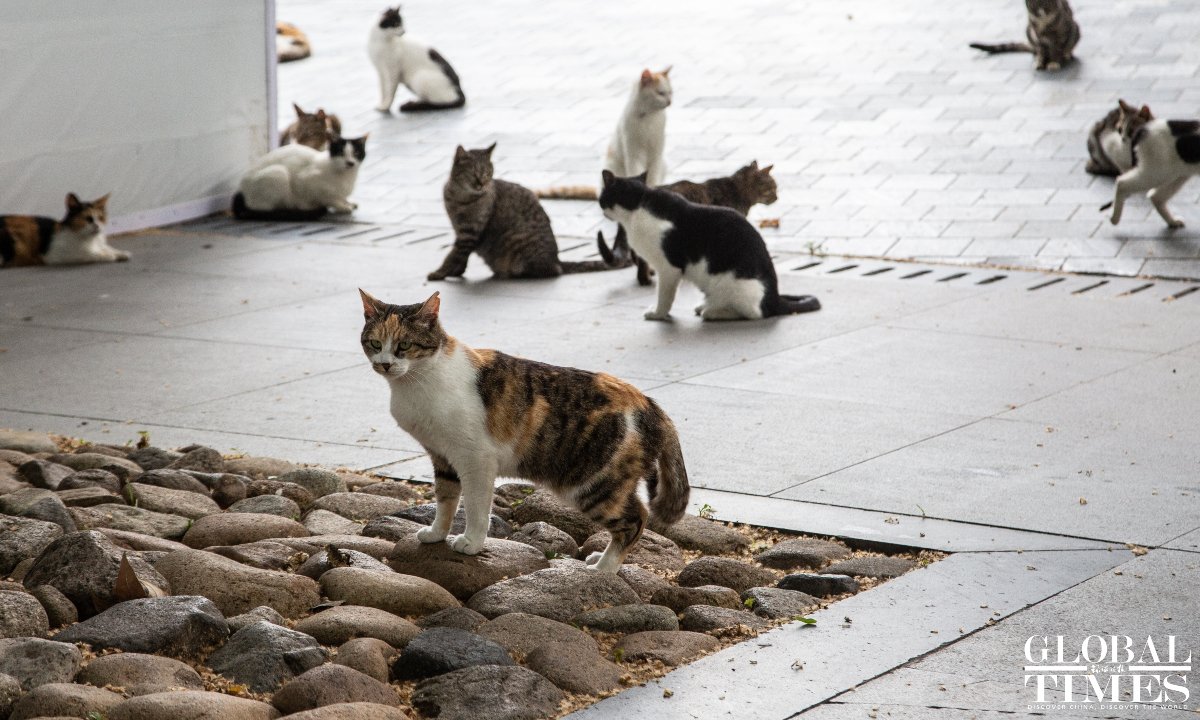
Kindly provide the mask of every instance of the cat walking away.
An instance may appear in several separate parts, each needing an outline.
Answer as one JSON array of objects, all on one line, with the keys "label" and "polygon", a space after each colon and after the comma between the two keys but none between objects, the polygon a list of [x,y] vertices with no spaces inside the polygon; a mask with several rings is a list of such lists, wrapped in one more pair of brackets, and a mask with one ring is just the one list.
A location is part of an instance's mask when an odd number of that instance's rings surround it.
[{"label": "cat walking away", "polygon": [[1146,192],[1152,204],[1171,230],[1184,227],[1184,222],[1172,215],[1166,204],[1178,192],[1191,176],[1200,174],[1200,120],[1152,120],[1144,124],[1132,137],[1133,167],[1118,177],[1115,183],[1114,200],[1101,207],[1102,211],[1112,207],[1111,222],[1115,225],[1119,223],[1126,199],[1133,193]]},{"label": "cat walking away", "polygon": [[389,112],[399,85],[403,84],[419,98],[405,103],[398,108],[402,112],[411,112],[459,108],[465,106],[465,97],[458,75],[441,54],[431,47],[407,34],[398,7],[386,9],[379,22],[371,29],[368,41],[368,54],[378,73],[382,98],[376,109],[382,112]]},{"label": "cat walking away", "polygon": [[130,255],[109,245],[104,229],[107,217],[106,206],[109,194],[90,202],[82,202],[74,193],[66,195],[67,214],[60,222],[48,217],[16,215],[0,216],[0,268],[35,265],[80,264],[127,261]]},{"label": "cat walking away", "polygon": [[445,208],[455,232],[454,244],[440,267],[428,275],[429,281],[463,276],[472,252],[481,256],[497,278],[549,278],[564,274],[607,270],[625,266],[601,261],[570,262],[558,259],[558,246],[547,214],[532,191],[517,184],[493,178],[494,168],[491,158],[495,143],[487,148],[467,150],[461,146],[457,147],[450,175],[443,190]]},{"label": "cat walking away", "polygon": [[341,126],[339,118],[333,114],[326,114],[323,108],[318,108],[315,113],[308,113],[302,110],[296,103],[292,104],[298,118],[280,134],[280,146],[293,143],[307,146],[319,151],[325,150],[328,146],[330,136],[341,136]]},{"label": "cat walking away", "polygon": [[[732,176],[711,179],[698,183],[685,180],[658,186],[661,189],[673,192],[694,203],[732,208],[745,217],[755,204],[769,205],[777,201],[777,183],[771,175],[772,164],[760,169],[756,160],[750,164],[739,169]],[[605,243],[602,232],[598,232],[597,241],[599,252],[606,262],[615,265],[636,264],[638,284],[645,286],[651,285],[652,274],[645,262],[631,250],[623,227],[619,226],[612,250]],[[637,177],[642,182],[646,181],[645,175]]]},{"label": "cat walking away", "polygon": [[336,213],[350,213],[358,206],[347,199],[354,189],[358,172],[366,156],[365,146],[368,135],[358,138],[332,138],[325,153],[303,145],[291,144],[280,147],[261,157],[242,178],[239,189],[233,200],[233,215],[239,219],[256,220],[307,221],[321,218],[331,210]]},{"label": "cat walking away", "polygon": [[605,170],[599,203],[606,217],[620,223],[627,231],[630,247],[654,269],[658,276],[657,304],[643,315],[648,320],[668,321],[679,283],[686,277],[704,292],[704,300],[694,311],[705,320],[757,319],[778,315],[808,312],[820,309],[820,302],[813,296],[779,295],[776,272],[762,237],[747,219],[734,210],[691,203],[675,193],[650,187],[633,178],[618,178]]},{"label": "cat walking away", "polygon": [[[687,474],[677,433],[670,419],[654,401],[629,384],[610,375],[539,363],[491,350],[475,350],[447,334],[439,322],[440,299],[436,292],[422,304],[398,305],[385,304],[360,290],[365,318],[360,344],[373,369],[389,382],[391,414],[401,429],[413,436],[428,452],[434,469],[436,511],[432,525],[417,532],[417,539],[425,543],[448,541],[454,551],[472,556],[484,549],[496,477],[520,477],[547,486],[608,530],[612,538],[605,550],[586,559],[592,569],[615,573],[645,527],[648,513],[637,491],[644,482],[651,513],[660,523],[673,523],[683,515],[689,495]],[[461,497],[467,522],[463,535],[447,536]]]},{"label": "cat walking away", "polygon": [[1080,31],[1067,0],[1025,0],[1028,19],[1026,31],[1027,43],[1014,42],[995,44],[971,43],[970,47],[992,54],[1016,52],[1034,53],[1037,70],[1059,70],[1074,60],[1073,51],[1080,38]]}]

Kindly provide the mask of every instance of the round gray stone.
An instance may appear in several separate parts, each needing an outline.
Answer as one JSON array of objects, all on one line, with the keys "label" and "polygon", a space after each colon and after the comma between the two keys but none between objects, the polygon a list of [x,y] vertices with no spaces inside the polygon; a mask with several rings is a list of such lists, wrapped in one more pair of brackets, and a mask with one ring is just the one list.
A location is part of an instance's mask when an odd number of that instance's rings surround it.
[{"label": "round gray stone", "polygon": [[195,519],[221,512],[221,508],[208,495],[188,490],[180,490],[135,482],[125,486],[123,493],[126,501],[137,507],[152,511],[166,513],[191,519]]},{"label": "round gray stone", "polygon": [[301,517],[301,508],[295,501],[290,498],[280,495],[268,494],[245,498],[235,502],[227,508],[229,512],[267,514],[288,518],[295,520]]},{"label": "round gray stone", "polygon": [[302,525],[291,519],[269,515],[238,513],[221,513],[200,518],[194,522],[183,537],[183,543],[193,548],[204,548],[217,545],[235,545],[276,538],[308,536],[312,534]]},{"label": "round gray stone", "polygon": [[406,501],[379,495],[356,492],[335,492],[320,497],[313,503],[312,508],[330,511],[351,520],[364,523],[374,518],[387,515],[405,508],[410,504]]},{"label": "round gray stone", "polygon": [[131,652],[156,653],[179,657],[199,657],[209,648],[225,641],[229,634],[224,618],[215,605],[205,597],[180,595],[175,596],[139,599],[122,602],[95,616],[61,631],[55,638],[63,642],[86,643],[97,649],[112,648]]},{"label": "round gray stone", "polygon": [[0,639],[0,673],[15,678],[23,690],[27,691],[39,685],[49,683],[65,683],[73,681],[82,664],[82,652],[72,644],[35,638]]},{"label": "round gray stone", "polygon": [[755,587],[774,585],[777,580],[776,575],[768,570],[733,558],[719,557],[701,557],[687,564],[677,577],[678,585],[685,587],[697,587],[711,585],[727,587],[739,592]]},{"label": "round gray stone", "polygon": [[43,550],[24,577],[24,583],[27,588],[48,585],[55,587],[73,603],[81,618],[86,618],[117,602],[115,587],[122,557],[126,556],[139,581],[170,592],[171,586],[164,576],[137,554],[116,547],[105,534],[95,531],[84,531],[65,535],[55,540]]},{"label": "round gray stone", "polygon": [[280,482],[289,482],[303,487],[311,493],[314,498],[319,498],[329,494],[346,492],[347,488],[343,479],[334,472],[317,468],[301,468],[284,473],[277,478]]},{"label": "round gray stone", "polygon": [[561,691],[550,682],[532,670],[518,666],[485,665],[466,668],[424,680],[417,685],[412,696],[413,706],[427,717],[435,717],[439,720],[477,720],[482,717],[491,720],[539,720],[557,715],[559,706],[564,697]]},{"label": "round gray stone", "polygon": [[[672,540],[647,529],[630,550],[624,561],[627,564],[641,565],[672,573],[678,572],[684,568],[687,563],[680,549]],[[602,552],[608,546],[611,536],[606,530],[588,538],[580,548],[580,557],[585,558],[592,553]]]},{"label": "round gray stone", "polygon": [[604,529],[586,516],[561,501],[552,493],[546,490],[538,489],[528,495],[514,499],[509,502],[509,521],[518,525],[524,525],[531,522],[544,521],[568,533],[578,543],[583,543],[591,536]]},{"label": "round gray stone", "polygon": [[392,706],[400,706],[400,697],[392,687],[349,667],[336,664],[326,664],[308,671],[288,683],[274,695],[272,702],[277,709],[286,714],[294,713],[337,704],[352,702],[368,702]]},{"label": "round gray stone", "polygon": [[916,567],[916,562],[908,558],[888,556],[861,556],[833,564],[823,570],[828,574],[839,574],[860,577],[874,577],[888,579],[900,576]]},{"label": "round gray stone", "polygon": [[213,670],[230,679],[247,686],[251,691],[261,693],[272,692],[291,679],[327,661],[329,653],[311,636],[264,621],[260,621],[239,630],[220,648],[209,656],[207,663]]},{"label": "round gray stone", "polygon": [[312,509],[307,512],[302,520],[304,527],[313,535],[325,534],[358,534],[366,525],[349,519],[330,511],[321,509]]},{"label": "round gray stone", "polygon": [[838,543],[816,539],[800,538],[780,541],[767,550],[756,555],[754,559],[765,567],[786,570],[798,568],[818,569],[831,562],[845,558],[851,554],[849,549]]},{"label": "round gray stone", "polygon": [[554,567],[499,582],[481,590],[469,599],[467,606],[488,617],[493,618],[512,612],[521,612],[566,622],[585,610],[608,606],[638,603],[638,597],[628,585],[614,574],[582,568]]},{"label": "round gray stone", "polygon": [[22,561],[28,558],[35,558],[55,540],[64,534],[62,527],[54,523],[42,520],[6,516],[0,515],[0,577],[6,576]]},{"label": "round gray stone", "polygon": [[300,468],[290,461],[269,457],[246,456],[238,458],[225,460],[225,471],[229,473],[246,476],[255,479],[277,477]]},{"label": "round gray stone", "polygon": [[74,471],[62,480],[57,489],[58,491],[97,488],[116,494],[121,491],[122,481],[118,476],[106,470],[97,469]]},{"label": "round gray stone", "polygon": [[749,589],[743,593],[743,601],[753,601],[751,608],[756,615],[770,619],[783,619],[805,614],[819,607],[820,602],[817,598],[802,592],[771,587],[759,587]]},{"label": "round gray stone", "polygon": [[669,525],[663,525],[652,518],[649,525],[651,529],[669,538],[685,549],[699,551],[708,555],[722,555],[738,553],[750,546],[750,539],[739,531],[718,521],[703,518],[693,515],[684,515],[679,521]]},{"label": "round gray stone", "polygon": [[687,631],[647,631],[624,636],[614,648],[614,654],[620,656],[623,661],[657,661],[670,666],[679,665],[705,653],[714,651],[719,648],[719,642],[709,635]]},{"label": "round gray stone", "polygon": [[204,495],[208,495],[209,489],[207,485],[186,472],[173,469],[155,469],[147,472],[138,478],[137,482],[141,484],[150,485],[167,489],[186,491]]},{"label": "round gray stone", "polygon": [[487,538],[482,553],[474,556],[467,556],[453,551],[447,543],[422,543],[414,536],[397,540],[388,562],[395,572],[425,578],[443,587],[461,601],[467,600],[476,593],[506,578],[511,578],[550,567],[543,553],[528,545],[501,539]]},{"label": "round gray stone", "polygon": [[77,526],[82,530],[108,528],[121,530],[173,540],[182,538],[187,531],[191,520],[177,515],[113,503],[108,503],[85,508],[71,508],[70,512]]},{"label": "round gray stone", "polygon": [[794,573],[786,576],[777,583],[777,587],[784,589],[798,591],[819,597],[825,597],[849,593],[857,593],[860,587],[858,581],[846,575],[840,575],[805,573]]},{"label": "round gray stone", "polygon": [[573,619],[573,623],[581,627],[586,627],[604,632],[621,633],[625,634],[651,630],[659,630],[670,631],[679,629],[679,623],[675,611],[666,606],[654,605],[632,604],[592,610],[579,614]]},{"label": "round gray stone", "polygon": [[107,716],[107,720],[160,720],[178,718],[189,720],[274,720],[281,715],[272,705],[260,701],[241,698],[219,692],[183,691],[179,692],[163,692],[131,698],[113,709]]},{"label": "round gray stone", "polygon": [[400,616],[424,616],[446,609],[460,606],[459,601],[442,587],[424,578],[396,573],[385,567],[383,571],[357,567],[336,567],[320,576],[320,585],[324,595],[333,600],[342,600],[350,604],[378,608]]},{"label": "round gray stone", "polygon": [[526,665],[558,687],[569,692],[599,695],[619,688],[624,672],[620,666],[600,656],[593,650],[575,643],[547,642],[534,649],[526,658]]},{"label": "round gray stone", "polygon": [[78,622],[78,612],[73,603],[61,591],[50,585],[39,585],[29,589],[29,593],[39,601],[45,611],[50,628],[57,628]]},{"label": "round gray stone", "polygon": [[36,488],[28,488],[0,496],[0,514],[50,522],[60,526],[66,532],[74,532],[77,528],[73,515],[52,491]]},{"label": "round gray stone", "polygon": [[486,617],[466,607],[451,607],[421,618],[415,623],[421,628],[442,627],[451,627],[471,631],[475,631],[481,626],[488,621]]},{"label": "round gray stone", "polygon": [[[395,511],[392,516],[413,521],[426,526],[431,525],[435,517],[436,503],[426,503]],[[508,539],[512,533],[512,527],[508,522],[493,513],[489,518],[488,538]],[[456,512],[450,528],[451,534],[461,534],[465,529],[465,510],[461,508]]]},{"label": "round gray stone", "polygon": [[432,677],[464,668],[483,665],[515,665],[514,661],[500,644],[477,634],[453,628],[442,627],[425,629],[409,642],[392,666],[392,679],[405,680]]},{"label": "round gray stone", "polygon": [[227,618],[226,621],[231,633],[235,633],[248,626],[263,621],[282,626],[285,624],[285,618],[273,608],[266,606],[259,606],[245,613]]},{"label": "round gray stone", "polygon": [[52,490],[58,490],[63,480],[75,472],[72,468],[43,460],[33,459],[17,466],[17,473],[24,481],[37,488]]},{"label": "round gray stone", "polygon": [[126,699],[119,693],[100,688],[70,683],[45,683],[33,689],[14,703],[9,720],[29,720],[35,718],[70,717],[80,718],[103,717]]},{"label": "round gray stone", "polygon": [[594,654],[598,654],[598,648],[594,639],[586,633],[565,623],[538,616],[521,613],[509,613],[483,624],[475,632],[479,635],[497,643],[509,651],[518,655],[523,655],[548,642],[574,643],[586,647]]},{"label": "round gray stone", "polygon": [[389,566],[367,554],[354,550],[337,548],[335,554],[336,558],[330,558],[328,549],[322,550],[309,556],[295,572],[319,580],[328,571],[337,567],[352,567],[376,573],[394,574]]},{"label": "round gray stone", "polygon": [[381,682],[387,683],[390,678],[390,666],[397,654],[397,650],[385,642],[375,638],[355,638],[339,646],[334,662],[357,670]]},{"label": "round gray stone", "polygon": [[706,605],[695,605],[684,609],[680,623],[680,629],[697,632],[708,632],[722,630],[742,626],[752,629],[759,629],[768,625],[767,621],[744,608],[736,609]]},{"label": "round gray stone", "polygon": [[543,521],[537,521],[523,525],[512,534],[508,539],[530,545],[542,551],[548,558],[556,556],[575,557],[579,552],[579,547],[575,540],[567,533]]},{"label": "round gray stone", "polygon": [[50,628],[47,614],[38,599],[32,595],[24,592],[0,592],[0,638],[31,637],[43,637]]},{"label": "round gray stone", "polygon": [[286,617],[293,618],[302,615],[319,602],[318,586],[311,578],[286,573],[252,568],[216,554],[197,550],[175,551],[156,563],[156,567],[170,582],[175,593],[207,596],[227,616],[238,615],[262,605],[270,606]]},{"label": "round gray stone", "polygon": [[340,645],[357,637],[371,637],[382,640],[397,648],[405,647],[420,631],[416,625],[394,614],[376,608],[342,605],[324,610],[300,621],[295,626],[296,630],[313,636],[325,645]]},{"label": "round gray stone", "polygon": [[653,604],[666,606],[677,612],[681,612],[692,605],[708,605],[736,609],[743,607],[738,592],[726,587],[713,585],[693,588],[670,586],[655,592],[649,601]]},{"label": "round gray stone", "polygon": [[174,451],[151,446],[136,449],[128,455],[128,459],[136,463],[146,471],[150,471],[165,468],[183,455]]},{"label": "round gray stone", "polygon": [[199,674],[190,666],[176,659],[154,655],[130,652],[102,655],[93,659],[78,674],[76,681],[99,687],[109,686],[120,687],[132,695],[143,695],[175,689],[202,690],[205,684]]},{"label": "round gray stone", "polygon": [[367,522],[360,534],[365,536],[383,538],[393,542],[406,538],[412,537],[417,532],[427,526],[415,521],[388,515],[375,518]]}]

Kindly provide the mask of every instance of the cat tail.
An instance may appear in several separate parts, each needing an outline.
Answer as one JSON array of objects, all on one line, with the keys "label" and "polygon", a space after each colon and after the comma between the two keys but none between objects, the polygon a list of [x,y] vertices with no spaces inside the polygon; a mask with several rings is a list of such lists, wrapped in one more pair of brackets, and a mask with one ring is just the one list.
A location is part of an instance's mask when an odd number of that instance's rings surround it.
[{"label": "cat tail", "polygon": [[619,268],[625,266],[619,265],[613,265],[603,260],[583,261],[564,261],[560,260],[559,263],[563,274],[568,274],[590,272],[605,271]]},{"label": "cat tail", "polygon": [[650,400],[650,411],[653,415],[652,421],[659,431],[661,440],[657,462],[657,481],[648,485],[650,510],[656,525],[668,525],[677,521],[682,517],[686,510],[690,492],[690,488],[682,451],[676,429],[670,419],[654,401]]},{"label": "cat tail", "polygon": [[606,243],[602,231],[597,231],[597,248],[608,270],[627,267],[634,263],[631,250],[626,243],[619,242],[622,235],[618,234],[618,239],[611,248]]},{"label": "cat tail", "polygon": [[424,101],[411,101],[404,103],[398,108],[401,113],[432,111],[461,108],[465,105],[465,95],[460,94],[455,101],[448,103],[435,103]]},{"label": "cat tail", "polygon": [[252,209],[247,207],[243,193],[239,192],[234,197],[232,205],[232,212],[235,218],[246,220],[263,220],[297,222],[313,221],[324,217],[328,212],[327,208],[323,207],[310,210],[284,210],[262,211]]},{"label": "cat tail", "polygon": [[1020,52],[1034,53],[1034,49],[1028,43],[1015,42],[990,44],[980,43],[970,43],[969,47],[984,51],[990,54],[994,54]]},{"label": "cat tail", "polygon": [[595,187],[583,185],[576,185],[572,186],[558,186],[536,190],[535,193],[536,197],[543,199],[563,199],[594,200],[598,200],[598,194]]},{"label": "cat tail", "polygon": [[821,306],[819,301],[815,296],[807,295],[785,295],[778,295],[771,315],[784,315],[805,313],[820,310]]}]

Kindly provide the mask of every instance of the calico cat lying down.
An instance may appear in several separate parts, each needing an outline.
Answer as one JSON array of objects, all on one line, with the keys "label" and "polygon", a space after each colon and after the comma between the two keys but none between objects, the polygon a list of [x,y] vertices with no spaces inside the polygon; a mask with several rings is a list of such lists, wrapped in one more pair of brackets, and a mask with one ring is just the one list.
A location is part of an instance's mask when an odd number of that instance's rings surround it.
[{"label": "calico cat lying down", "polygon": [[1184,222],[1172,215],[1166,204],[1182,187],[1191,176],[1200,174],[1200,120],[1152,120],[1142,125],[1132,138],[1133,167],[1117,178],[1114,190],[1114,200],[1101,207],[1102,211],[1112,207],[1111,221],[1115,226],[1120,221],[1125,200],[1133,193],[1145,192],[1156,210],[1171,229],[1184,228]]},{"label": "calico cat lying down", "polygon": [[[493,496],[493,482],[499,476],[524,478],[547,486],[611,532],[611,541],[602,553],[595,553],[586,560],[595,570],[616,572],[645,527],[648,513],[637,491],[643,481],[654,519],[669,524],[682,517],[690,495],[687,474],[676,430],[662,409],[633,386],[610,375],[544,364],[491,350],[475,350],[445,333],[439,321],[440,299],[436,292],[422,304],[389,305],[360,290],[365,318],[360,344],[373,369],[389,382],[391,414],[401,429],[413,436],[428,453],[433,465],[437,506],[433,523],[416,534],[424,544],[448,540],[453,551],[474,556],[484,548]],[[467,523],[463,535],[447,537],[462,496]]]},{"label": "calico cat lying down", "polygon": [[1028,52],[1035,54],[1036,70],[1057,71],[1074,60],[1073,51],[1080,38],[1080,31],[1067,0],[1025,0],[1028,19],[1026,30],[1027,43],[1014,42],[997,44],[971,43],[970,47],[992,54],[1015,52]]},{"label": "calico cat lying down", "polygon": [[517,184],[493,178],[494,168],[491,158],[494,144],[487,148],[467,150],[457,146],[450,175],[443,189],[444,204],[455,233],[455,243],[439,268],[426,277],[430,280],[443,280],[449,277],[461,277],[466,270],[470,254],[477,253],[498,278],[547,278],[569,273],[602,271],[625,266],[598,261],[571,262],[558,259],[558,247],[549,218],[532,191]]},{"label": "calico cat lying down", "polygon": [[109,246],[105,233],[107,194],[92,202],[82,202],[74,193],[66,195],[67,214],[60,222],[48,217],[15,215],[0,216],[0,268],[32,265],[80,264],[127,261],[131,255]]},{"label": "calico cat lying down", "polygon": [[[658,186],[657,188],[673,192],[694,203],[732,208],[745,217],[755,204],[769,205],[777,201],[777,183],[770,174],[773,164],[760,169],[756,160],[750,164],[739,169],[732,176],[711,179],[698,183],[685,180]],[[650,286],[653,273],[645,261],[629,248],[624,228],[619,225],[612,250],[605,243],[602,232],[598,232],[597,241],[599,252],[606,262],[616,267],[636,263],[638,284],[645,286]],[[646,173],[636,178],[646,183]]]},{"label": "calico cat lying down", "polygon": [[772,316],[820,310],[820,302],[813,296],[780,295],[775,270],[762,237],[749,221],[734,210],[691,203],[675,193],[647,186],[635,178],[617,178],[607,170],[602,173],[603,185],[599,203],[606,217],[619,223],[627,230],[630,246],[658,273],[658,302],[643,316],[648,320],[668,320],[679,283],[685,276],[704,292],[704,300],[694,311],[705,320],[759,319]]}]

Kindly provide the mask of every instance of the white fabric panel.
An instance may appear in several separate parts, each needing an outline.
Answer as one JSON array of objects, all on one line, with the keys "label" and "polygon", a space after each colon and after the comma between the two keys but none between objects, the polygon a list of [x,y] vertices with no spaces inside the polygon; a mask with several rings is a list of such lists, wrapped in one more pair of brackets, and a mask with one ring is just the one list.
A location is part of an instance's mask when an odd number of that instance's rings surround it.
[{"label": "white fabric panel", "polygon": [[0,2],[0,109],[0,214],[31,213],[61,217],[67,191],[88,199],[112,192],[109,207],[112,229],[121,230],[179,217],[181,210],[227,200],[248,162],[268,149],[271,98],[266,42],[273,53],[273,33],[266,32],[271,0],[110,0],[34,0],[26,2]]}]

